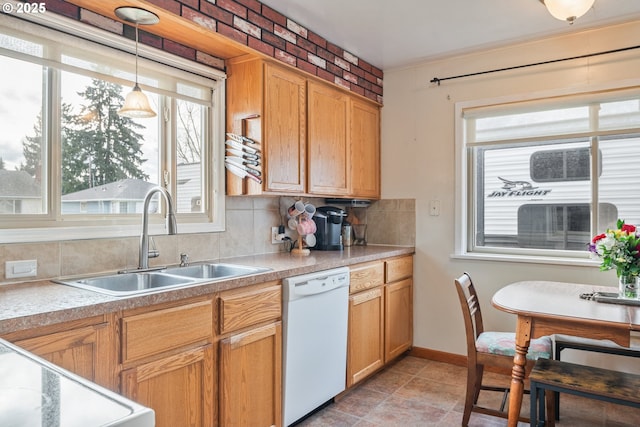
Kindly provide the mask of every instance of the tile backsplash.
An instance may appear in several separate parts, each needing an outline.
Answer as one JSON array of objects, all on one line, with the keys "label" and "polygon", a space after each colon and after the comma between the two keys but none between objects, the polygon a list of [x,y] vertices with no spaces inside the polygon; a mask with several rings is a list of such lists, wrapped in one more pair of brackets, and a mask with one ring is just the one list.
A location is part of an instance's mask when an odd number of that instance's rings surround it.
[{"label": "tile backsplash", "polygon": [[[284,246],[271,244],[271,227],[287,223],[286,210],[296,199],[291,197],[226,197],[226,228],[224,232],[195,234],[161,235],[152,236],[156,247],[160,253],[159,257],[150,259],[150,266],[175,264],[179,262],[181,253],[187,253],[191,262],[282,251]],[[4,283],[108,272],[137,267],[139,237],[126,238],[77,240],[36,243],[21,243],[0,245],[0,283]],[[368,244],[415,245],[415,199],[388,199],[374,202],[367,208],[347,208],[348,212],[359,222],[368,224],[367,235]],[[5,261],[37,259],[38,276],[34,278],[18,279],[5,279]],[[318,207],[325,204],[323,199],[304,199]]]}]

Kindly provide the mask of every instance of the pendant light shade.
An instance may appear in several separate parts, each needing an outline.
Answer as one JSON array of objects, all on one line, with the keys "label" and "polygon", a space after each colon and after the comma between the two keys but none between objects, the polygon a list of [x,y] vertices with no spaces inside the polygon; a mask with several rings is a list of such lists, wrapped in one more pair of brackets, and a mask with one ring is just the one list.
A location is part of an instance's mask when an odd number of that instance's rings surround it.
[{"label": "pendant light shade", "polygon": [[569,22],[571,25],[578,18],[584,15],[594,4],[595,0],[541,0],[545,5],[551,15],[557,19]]},{"label": "pendant light shade", "polygon": [[130,93],[126,96],[124,104],[118,112],[119,115],[131,118],[149,118],[157,116],[150,105],[147,97],[136,83],[136,84]]},{"label": "pendant light shade", "polygon": [[119,115],[130,118],[146,118],[155,117],[156,114],[151,107],[148,99],[138,85],[138,28],[139,24],[148,25],[156,24],[159,20],[158,16],[151,12],[144,9],[133,7],[120,7],[115,10],[115,14],[121,19],[135,24],[135,84],[131,92],[126,96],[124,104],[118,112]]}]

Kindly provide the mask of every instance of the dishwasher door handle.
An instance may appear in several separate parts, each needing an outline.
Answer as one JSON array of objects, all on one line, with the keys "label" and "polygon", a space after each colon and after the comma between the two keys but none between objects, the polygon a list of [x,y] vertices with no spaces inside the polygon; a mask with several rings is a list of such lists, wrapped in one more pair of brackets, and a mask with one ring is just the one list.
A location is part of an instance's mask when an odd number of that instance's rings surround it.
[{"label": "dishwasher door handle", "polygon": [[295,286],[303,286],[309,284],[310,281],[323,281],[328,279],[329,277],[330,276],[326,276],[322,277],[318,277],[311,280],[309,280],[302,282],[296,284]]}]

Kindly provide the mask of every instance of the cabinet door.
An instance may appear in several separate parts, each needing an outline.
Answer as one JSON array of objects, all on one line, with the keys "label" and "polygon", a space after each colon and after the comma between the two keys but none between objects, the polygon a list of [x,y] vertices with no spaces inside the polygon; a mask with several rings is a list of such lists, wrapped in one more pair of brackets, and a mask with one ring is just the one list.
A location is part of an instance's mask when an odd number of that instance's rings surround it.
[{"label": "cabinet door", "polygon": [[117,389],[117,384],[115,368],[116,354],[112,331],[108,323],[102,323],[97,325],[89,326],[16,341],[13,343],[56,365],[103,386],[113,390]]},{"label": "cabinet door", "polygon": [[320,195],[347,195],[350,191],[350,151],[347,125],[349,121],[349,95],[325,85],[308,82],[308,120],[309,126],[308,137],[309,193]]},{"label": "cabinet door", "polygon": [[306,175],[306,94],[305,79],[297,74],[267,63],[265,67],[264,104],[264,114],[263,123],[264,129],[263,154],[262,159],[264,163],[262,170],[266,171],[264,187],[265,191],[305,193]]},{"label": "cabinet door", "polygon": [[350,128],[351,160],[351,195],[355,197],[379,199],[380,195],[380,111],[378,107],[357,99],[351,100]]},{"label": "cabinet door", "polygon": [[354,294],[349,297],[349,322],[347,368],[347,388],[360,381],[383,366],[384,362],[383,348],[384,344],[384,294],[381,286],[374,289]]},{"label": "cabinet door", "polygon": [[214,393],[214,362],[213,345],[209,344],[122,371],[122,394],[131,399],[155,410],[156,427],[201,427],[214,425],[214,413],[213,409]]},{"label": "cabinet door", "polygon": [[413,330],[413,292],[412,279],[411,278],[385,285],[385,362],[388,362],[397,357],[412,346]]},{"label": "cabinet door", "polygon": [[220,342],[220,385],[219,390],[220,426],[249,427],[281,426],[281,388],[282,340],[281,321],[227,337]]}]

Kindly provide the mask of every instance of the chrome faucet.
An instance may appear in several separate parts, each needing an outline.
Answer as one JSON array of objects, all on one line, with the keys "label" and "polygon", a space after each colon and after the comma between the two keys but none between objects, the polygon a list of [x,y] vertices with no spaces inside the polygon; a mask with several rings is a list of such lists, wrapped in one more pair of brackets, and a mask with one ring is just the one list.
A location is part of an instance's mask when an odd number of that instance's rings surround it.
[{"label": "chrome faucet", "polygon": [[142,223],[142,231],[140,239],[139,252],[139,263],[138,267],[140,270],[149,268],[149,246],[148,223],[148,210],[151,199],[155,193],[160,193],[164,198],[167,206],[166,225],[167,231],[169,235],[173,235],[177,233],[177,228],[172,198],[168,191],[159,185],[150,189],[147,193],[144,200]]},{"label": "chrome faucet", "polygon": [[188,266],[188,254],[186,253],[181,253],[180,256],[180,267],[183,267]]}]

